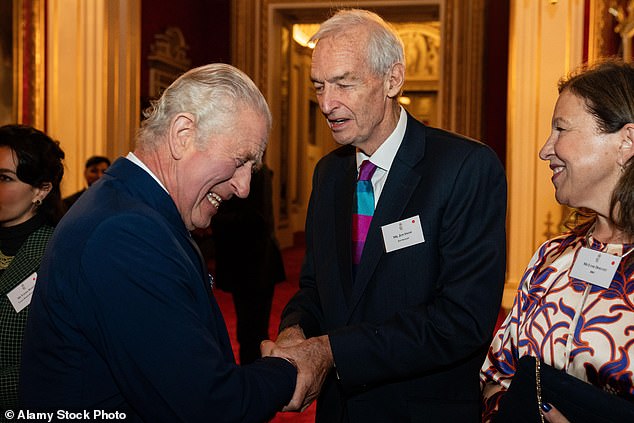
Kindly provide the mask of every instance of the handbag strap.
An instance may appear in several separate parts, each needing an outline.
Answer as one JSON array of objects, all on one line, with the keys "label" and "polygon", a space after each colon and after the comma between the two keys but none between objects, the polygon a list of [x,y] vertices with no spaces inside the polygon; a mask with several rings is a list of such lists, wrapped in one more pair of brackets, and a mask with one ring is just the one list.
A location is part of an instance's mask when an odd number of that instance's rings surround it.
[{"label": "handbag strap", "polygon": [[536,358],[535,361],[535,370],[536,390],[538,413],[540,417],[541,423],[544,423],[544,417],[542,411],[542,397],[541,374],[541,360]]}]

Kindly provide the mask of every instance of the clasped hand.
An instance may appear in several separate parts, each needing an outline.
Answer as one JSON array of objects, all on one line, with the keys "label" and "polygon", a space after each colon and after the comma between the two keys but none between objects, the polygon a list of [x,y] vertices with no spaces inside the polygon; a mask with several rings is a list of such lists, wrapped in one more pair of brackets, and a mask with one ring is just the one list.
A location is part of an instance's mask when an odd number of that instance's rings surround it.
[{"label": "clasped hand", "polygon": [[284,407],[282,411],[304,411],[318,396],[326,376],[333,366],[333,358],[329,340],[327,335],[306,339],[302,330],[299,326],[292,326],[282,331],[275,342],[268,340],[261,343],[261,352],[263,357],[270,356],[283,358],[292,362],[297,368],[297,379],[295,391],[289,404]]}]

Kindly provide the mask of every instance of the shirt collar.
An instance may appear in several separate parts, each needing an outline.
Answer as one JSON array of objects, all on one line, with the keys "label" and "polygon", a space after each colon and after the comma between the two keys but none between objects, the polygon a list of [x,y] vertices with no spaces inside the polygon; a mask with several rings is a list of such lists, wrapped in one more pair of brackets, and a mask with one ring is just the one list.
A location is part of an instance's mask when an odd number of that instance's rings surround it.
[{"label": "shirt collar", "polygon": [[379,168],[388,173],[403,139],[406,130],[407,122],[407,114],[401,105],[399,120],[394,130],[388,137],[371,156],[368,156],[357,148],[356,158],[357,170],[363,161],[369,159]]},{"label": "shirt collar", "polygon": [[169,194],[168,190],[166,188],[162,183],[150,169],[132,152],[129,152],[126,158],[132,162],[137,165],[151,176],[161,187],[162,188]]}]

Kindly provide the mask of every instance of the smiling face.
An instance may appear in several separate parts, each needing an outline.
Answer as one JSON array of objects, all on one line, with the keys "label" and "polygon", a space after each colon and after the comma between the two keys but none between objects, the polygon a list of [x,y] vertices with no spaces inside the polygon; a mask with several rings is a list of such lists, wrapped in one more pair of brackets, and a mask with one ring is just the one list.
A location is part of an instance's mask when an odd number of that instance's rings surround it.
[{"label": "smiling face", "polygon": [[202,143],[206,147],[201,150],[197,142],[188,142],[179,160],[176,161],[178,168],[176,180],[168,189],[188,230],[208,227],[211,219],[217,212],[222,202],[236,195],[242,198],[248,197],[251,175],[254,167],[260,163],[266,146],[268,134],[266,120],[252,110],[243,108],[235,117],[235,124],[221,134],[214,134],[204,137]]},{"label": "smiling face", "polygon": [[[342,145],[352,145],[361,149],[367,154],[372,154],[390,134],[398,121],[398,105],[395,99],[403,82],[391,75],[376,75],[371,71],[366,59],[367,31],[354,27],[348,32],[335,36],[329,36],[318,41],[312,56],[311,76],[320,108],[327,120],[335,141]],[[394,66],[391,73],[402,71],[399,66]]]},{"label": "smiling face", "polygon": [[17,157],[12,149],[6,146],[0,146],[0,226],[5,227],[15,226],[26,221],[35,215],[36,211],[35,201],[44,199],[50,190],[50,185],[45,189],[36,188],[18,179],[16,174],[17,166]]},{"label": "smiling face", "polygon": [[552,181],[555,187],[557,201],[568,206],[578,208],[582,207],[591,209],[606,216],[609,209],[610,196],[620,175],[620,164],[623,160],[621,149],[624,136],[621,131],[609,134],[599,132],[594,117],[586,109],[583,99],[565,89],[560,95],[555,106],[552,121],[552,132],[539,153],[540,158],[550,162],[550,167],[553,171]]}]

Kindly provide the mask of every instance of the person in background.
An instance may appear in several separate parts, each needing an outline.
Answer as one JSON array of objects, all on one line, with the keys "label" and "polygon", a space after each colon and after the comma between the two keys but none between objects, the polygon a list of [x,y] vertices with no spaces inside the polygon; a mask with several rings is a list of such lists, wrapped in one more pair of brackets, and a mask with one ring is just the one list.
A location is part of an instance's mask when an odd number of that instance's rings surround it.
[{"label": "person in background", "polygon": [[[634,355],[632,331],[634,316],[634,255],[630,253],[634,247],[634,105],[634,67],[616,60],[607,60],[592,67],[582,67],[558,83],[559,96],[553,111],[551,133],[538,155],[541,159],[550,163],[557,202],[575,209],[568,225],[570,231],[543,243],[537,250],[529,263],[519,286],[512,309],[494,337],[480,373],[484,402],[483,421],[494,419],[514,378],[520,358],[528,355],[600,389],[634,401]],[[591,279],[583,270],[586,254],[592,254],[591,263],[598,252],[602,252],[607,260],[617,263],[598,280]],[[545,419],[552,422],[565,421],[555,403],[544,402],[542,408]],[[573,399],[578,394],[571,390],[567,395]]]},{"label": "person in background", "polygon": [[[265,340],[263,353],[290,357],[316,342],[321,345],[316,354],[326,378],[320,391],[321,379],[302,378],[293,400],[305,406],[318,394],[316,422],[477,422],[480,418],[480,394],[478,372],[491,339],[501,302],[505,273],[506,181],[502,165],[493,151],[480,142],[421,124],[398,104],[405,78],[404,46],[397,33],[376,14],[362,10],[342,10],[326,21],[312,38],[317,42],[312,54],[311,77],[318,103],[340,148],[325,156],[316,166],[306,224],[306,255],[300,278],[300,291],[286,304],[276,344]],[[301,343],[306,337],[314,340],[308,344]]]},{"label": "person in background", "polygon": [[249,196],[245,198],[234,197],[223,203],[222,207],[212,221],[211,231],[215,248],[215,274],[218,288],[232,293],[237,320],[237,339],[239,343],[240,364],[248,364],[260,358],[260,343],[269,338],[269,324],[275,284],[286,279],[283,261],[275,234],[272,198],[272,171],[264,164],[252,175]]},{"label": "person in background", "polygon": [[[88,158],[85,164],[84,176],[87,186],[89,187],[100,178],[111,164],[110,160],[106,157],[102,156],[93,156]],[[86,190],[85,188],[63,199],[63,203],[67,210],[73,205]]]},{"label": "person in background", "polygon": [[[11,124],[0,127],[0,411],[17,408],[18,394],[18,381],[23,333],[29,310],[30,294],[38,276],[38,267],[45,248],[63,212],[61,200],[60,185],[64,170],[63,162],[64,154],[58,143],[42,132],[29,126]],[[2,412],[0,422],[5,418]]]},{"label": "person in background", "polygon": [[258,88],[243,72],[229,65],[217,63],[191,69],[171,84],[149,110],[139,131],[134,152],[118,159],[66,214],[55,231],[41,265],[25,333],[19,390],[22,407],[31,410],[83,410],[95,419],[100,410],[123,413],[129,422],[263,422],[291,400],[298,371],[311,377],[314,367],[308,356],[296,356],[294,361],[268,357],[245,366],[235,364],[227,329],[212,290],[211,278],[189,231],[207,227],[223,202],[234,196],[247,198],[252,170],[261,164],[271,125],[270,109]]}]

